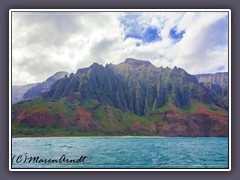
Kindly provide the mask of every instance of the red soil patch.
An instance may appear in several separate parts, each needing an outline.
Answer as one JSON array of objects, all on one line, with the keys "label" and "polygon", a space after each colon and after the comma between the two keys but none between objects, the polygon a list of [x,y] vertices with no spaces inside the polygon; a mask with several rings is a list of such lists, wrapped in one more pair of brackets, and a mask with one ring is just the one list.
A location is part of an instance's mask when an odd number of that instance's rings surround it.
[{"label": "red soil patch", "polygon": [[79,107],[76,112],[74,116],[70,118],[70,122],[73,127],[81,131],[85,131],[85,132],[87,131],[96,130],[96,125],[93,120],[93,118],[91,114],[80,107]]},{"label": "red soil patch", "polygon": [[55,115],[55,119],[56,119],[57,126],[67,128],[69,124],[67,120],[66,119],[67,115],[66,114],[68,113],[64,112],[62,112],[60,113]]},{"label": "red soil patch", "polygon": [[211,117],[213,119],[222,120],[226,120],[227,118],[228,117],[215,113],[210,111],[203,106],[201,105],[199,105],[197,109],[197,113],[204,114],[210,115],[208,116]]},{"label": "red soil patch", "polygon": [[40,110],[36,112],[30,113],[27,112],[27,110],[24,110],[17,118],[17,120],[21,123],[19,124],[30,125],[35,125],[39,126],[48,125],[53,125],[54,123],[53,117],[52,119],[50,112],[49,114],[48,110]]}]

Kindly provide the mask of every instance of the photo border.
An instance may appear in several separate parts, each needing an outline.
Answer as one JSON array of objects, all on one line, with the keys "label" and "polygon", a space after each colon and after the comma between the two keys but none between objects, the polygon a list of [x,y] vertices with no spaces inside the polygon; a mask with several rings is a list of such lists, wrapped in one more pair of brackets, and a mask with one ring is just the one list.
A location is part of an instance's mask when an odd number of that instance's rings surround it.
[{"label": "photo border", "polygon": [[[229,9],[10,9],[9,12],[9,171],[231,171],[231,133],[232,135],[231,128],[231,10]],[[228,146],[228,168],[12,168],[12,162],[11,164],[12,154],[12,139],[11,122],[12,100],[12,12],[228,12],[228,78],[229,106],[228,123],[229,127]]]}]

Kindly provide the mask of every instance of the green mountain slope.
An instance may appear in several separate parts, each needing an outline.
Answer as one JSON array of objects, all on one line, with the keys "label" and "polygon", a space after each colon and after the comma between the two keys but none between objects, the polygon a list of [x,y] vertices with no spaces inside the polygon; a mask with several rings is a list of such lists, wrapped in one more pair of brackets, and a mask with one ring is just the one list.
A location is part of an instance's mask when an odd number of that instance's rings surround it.
[{"label": "green mountain slope", "polygon": [[[35,99],[14,105],[12,111],[12,119],[15,128],[13,132],[16,135],[34,135],[38,136],[47,135],[143,135],[176,136],[228,136],[228,103],[216,89],[211,88],[199,83],[196,78],[180,68],[158,68],[147,61],[141,61],[127,58],[124,62],[117,65],[108,64],[105,67],[96,63],[88,68],[80,69],[74,74],[67,76],[53,84],[50,91]],[[34,128],[39,130],[34,131]]]}]

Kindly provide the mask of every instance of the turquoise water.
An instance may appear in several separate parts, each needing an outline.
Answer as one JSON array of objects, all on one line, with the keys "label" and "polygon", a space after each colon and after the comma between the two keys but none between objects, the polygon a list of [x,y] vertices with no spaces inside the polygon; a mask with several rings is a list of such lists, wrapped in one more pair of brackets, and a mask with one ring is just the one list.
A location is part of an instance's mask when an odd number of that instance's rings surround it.
[{"label": "turquoise water", "polygon": [[[228,168],[228,138],[205,137],[189,138],[177,138],[173,137],[167,138],[120,138],[122,137],[114,138],[78,137],[80,138],[13,138],[12,143],[12,168]],[[24,161],[26,158],[39,156],[39,159],[58,160],[65,154],[65,159],[76,160],[80,158],[86,156],[84,160],[80,162],[66,161],[60,163],[59,161],[51,162],[45,162],[41,161],[31,162]]]}]

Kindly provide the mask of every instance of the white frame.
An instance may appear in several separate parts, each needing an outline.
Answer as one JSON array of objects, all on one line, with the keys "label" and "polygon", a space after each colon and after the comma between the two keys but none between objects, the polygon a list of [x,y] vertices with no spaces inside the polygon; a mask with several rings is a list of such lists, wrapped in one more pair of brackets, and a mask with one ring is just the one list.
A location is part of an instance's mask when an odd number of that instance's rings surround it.
[{"label": "white frame", "polygon": [[[9,12],[9,171],[231,171],[231,10],[229,9],[10,9]],[[16,169],[12,168],[11,164],[12,154],[11,149],[12,151],[12,143],[11,124],[12,92],[12,38],[11,40],[12,32],[11,30],[12,26],[12,12],[22,12],[22,11],[26,12],[35,11],[43,12],[48,11],[57,12],[61,11],[64,12],[68,11],[77,12],[81,12],[79,11],[86,12],[92,11],[99,12],[136,12],[143,11],[154,12],[160,11],[179,12],[183,11],[186,12],[208,12],[206,11],[213,12],[228,12],[228,63],[229,85],[229,135],[228,139],[229,143],[228,152],[229,150],[229,155],[228,159],[229,165],[228,169],[63,169],[58,168],[54,169]]]}]

